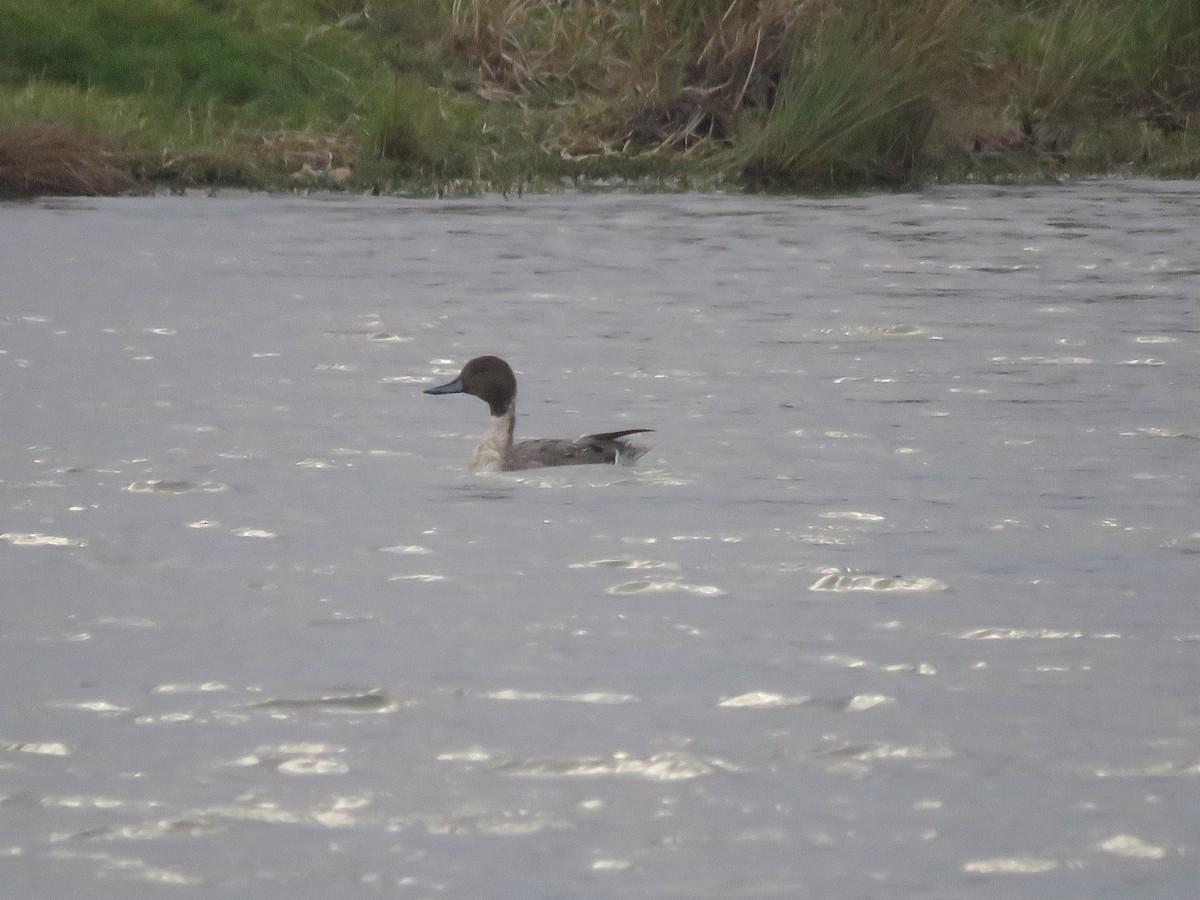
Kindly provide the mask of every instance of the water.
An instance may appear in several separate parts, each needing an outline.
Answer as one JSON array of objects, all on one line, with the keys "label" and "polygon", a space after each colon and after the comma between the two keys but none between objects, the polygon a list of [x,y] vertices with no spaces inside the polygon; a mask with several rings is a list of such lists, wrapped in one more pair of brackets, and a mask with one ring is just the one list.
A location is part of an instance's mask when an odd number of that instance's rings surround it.
[{"label": "water", "polygon": [[[1200,463],[1199,186],[1121,182],[1011,189],[966,188],[853,199],[606,195],[451,201],[247,197],[72,200],[0,206],[0,361],[3,612],[0,644],[0,895],[27,898],[174,896],[548,898],[1104,898],[1193,896],[1200,825],[1200,627],[1197,623]],[[487,412],[475,398],[421,395],[481,352],[508,357],[521,379],[519,434],[534,437],[651,426],[653,450],[635,469],[600,467],[473,476],[464,469]]]}]

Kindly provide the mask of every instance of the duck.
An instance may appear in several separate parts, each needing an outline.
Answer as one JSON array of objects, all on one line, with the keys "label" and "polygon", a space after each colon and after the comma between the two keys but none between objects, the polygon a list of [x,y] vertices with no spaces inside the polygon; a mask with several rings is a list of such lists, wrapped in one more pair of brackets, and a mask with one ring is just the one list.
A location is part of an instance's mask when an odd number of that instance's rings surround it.
[{"label": "duck", "polygon": [[477,397],[489,405],[489,427],[472,455],[471,468],[481,472],[511,471],[554,466],[597,464],[631,465],[649,451],[648,447],[629,442],[630,435],[649,433],[652,429],[639,428],[583,435],[575,439],[529,439],[513,442],[517,385],[515,374],[508,363],[497,356],[487,355],[469,360],[456,378],[446,384],[426,389],[423,393],[436,395],[464,393]]}]

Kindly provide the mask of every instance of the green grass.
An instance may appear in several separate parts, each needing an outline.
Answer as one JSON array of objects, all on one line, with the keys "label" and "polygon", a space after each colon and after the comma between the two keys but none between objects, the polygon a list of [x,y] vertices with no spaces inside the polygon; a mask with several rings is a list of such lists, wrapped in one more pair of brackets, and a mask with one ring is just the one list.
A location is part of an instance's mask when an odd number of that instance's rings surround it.
[{"label": "green grass", "polygon": [[1200,173],[1200,3],[1190,0],[436,0],[0,0],[0,195],[54,190],[55,160],[63,169],[62,190],[118,190],[139,182],[243,184],[280,187],[334,184],[377,190],[502,190],[574,179],[653,179],[792,190],[913,184],[929,178],[983,178],[1122,171],[1188,176]]},{"label": "green grass", "polygon": [[871,182],[900,185],[913,179],[932,120],[934,90],[954,70],[959,54],[958,39],[968,5],[964,2],[916,2],[905,7],[882,0],[843,11],[835,8],[816,25],[810,43],[785,74],[762,133],[748,146],[743,171],[752,182],[768,186],[834,187]]},{"label": "green grass", "polygon": [[972,138],[994,169],[997,156],[1011,159],[1013,169],[1039,169],[1047,174],[1137,171],[1154,174],[1171,164],[1177,172],[1197,174],[1188,162],[1200,105],[1200,7],[1191,0],[1064,0],[1054,3],[1022,3],[1014,11],[995,6],[983,7],[968,49],[972,75],[969,89],[988,100],[987,105],[950,95],[969,112],[963,119],[976,122]]},{"label": "green grass", "polygon": [[354,109],[358,84],[379,77],[381,66],[357,49],[352,36],[320,28],[317,17],[294,15],[283,23],[267,25],[274,3],[198,3],[185,0],[96,0],[34,3],[5,0],[0,7],[6,26],[0,32],[0,82],[21,85],[30,75],[48,82],[117,97],[145,97],[154,104],[173,110],[198,109],[210,105],[278,126],[302,127],[315,122],[325,123]]}]

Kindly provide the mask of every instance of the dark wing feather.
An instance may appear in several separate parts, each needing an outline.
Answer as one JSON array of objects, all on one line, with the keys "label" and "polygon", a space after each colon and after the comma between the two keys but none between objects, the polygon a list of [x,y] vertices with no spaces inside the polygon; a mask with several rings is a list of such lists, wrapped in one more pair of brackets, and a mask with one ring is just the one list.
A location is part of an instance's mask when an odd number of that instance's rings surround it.
[{"label": "dark wing feather", "polygon": [[641,433],[651,433],[653,429],[638,428],[605,433],[599,433],[584,435],[577,439],[578,442],[593,440],[602,442],[609,441],[616,441],[629,435]]}]

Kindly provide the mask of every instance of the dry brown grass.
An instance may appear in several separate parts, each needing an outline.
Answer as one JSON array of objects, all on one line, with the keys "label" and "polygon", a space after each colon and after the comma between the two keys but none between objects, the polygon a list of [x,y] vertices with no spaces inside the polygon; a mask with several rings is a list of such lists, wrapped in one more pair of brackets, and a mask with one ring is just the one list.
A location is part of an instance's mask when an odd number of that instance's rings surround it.
[{"label": "dry brown grass", "polygon": [[621,104],[626,116],[614,124],[617,137],[622,139],[626,150],[656,153],[664,149],[688,150],[728,139],[737,129],[736,118],[745,109],[767,110],[772,106],[779,83],[798,50],[797,32],[811,20],[803,4],[781,0],[736,0],[726,3],[687,3],[671,8],[670,4],[642,4],[642,25],[647,42],[637,68],[642,76]]},{"label": "dry brown grass", "polygon": [[554,129],[542,146],[547,152],[571,156],[655,154],[665,150],[688,151],[728,139],[736,129],[735,119],[742,109],[769,109],[776,89],[797,50],[800,24],[813,18],[813,6],[793,0],[643,0],[635,3],[613,0],[453,0],[451,17],[454,47],[479,73],[478,91],[488,100],[506,100],[528,108],[575,107],[579,113],[565,116],[566,129]]},{"label": "dry brown grass", "polygon": [[94,130],[55,124],[26,123],[0,127],[0,198],[22,198],[43,195],[117,195],[138,189],[138,185],[212,186],[217,185],[251,187],[287,186],[305,173],[312,173],[316,180],[330,179],[333,173],[345,173],[355,150],[347,135],[317,135],[293,131],[237,134],[216,145],[179,148],[127,148],[118,154],[112,151],[109,139]]},{"label": "dry brown grass", "polygon": [[134,180],[113,162],[103,136],[57,124],[28,123],[0,126],[0,197],[23,197],[48,194],[93,196],[119,194],[132,189]]}]

